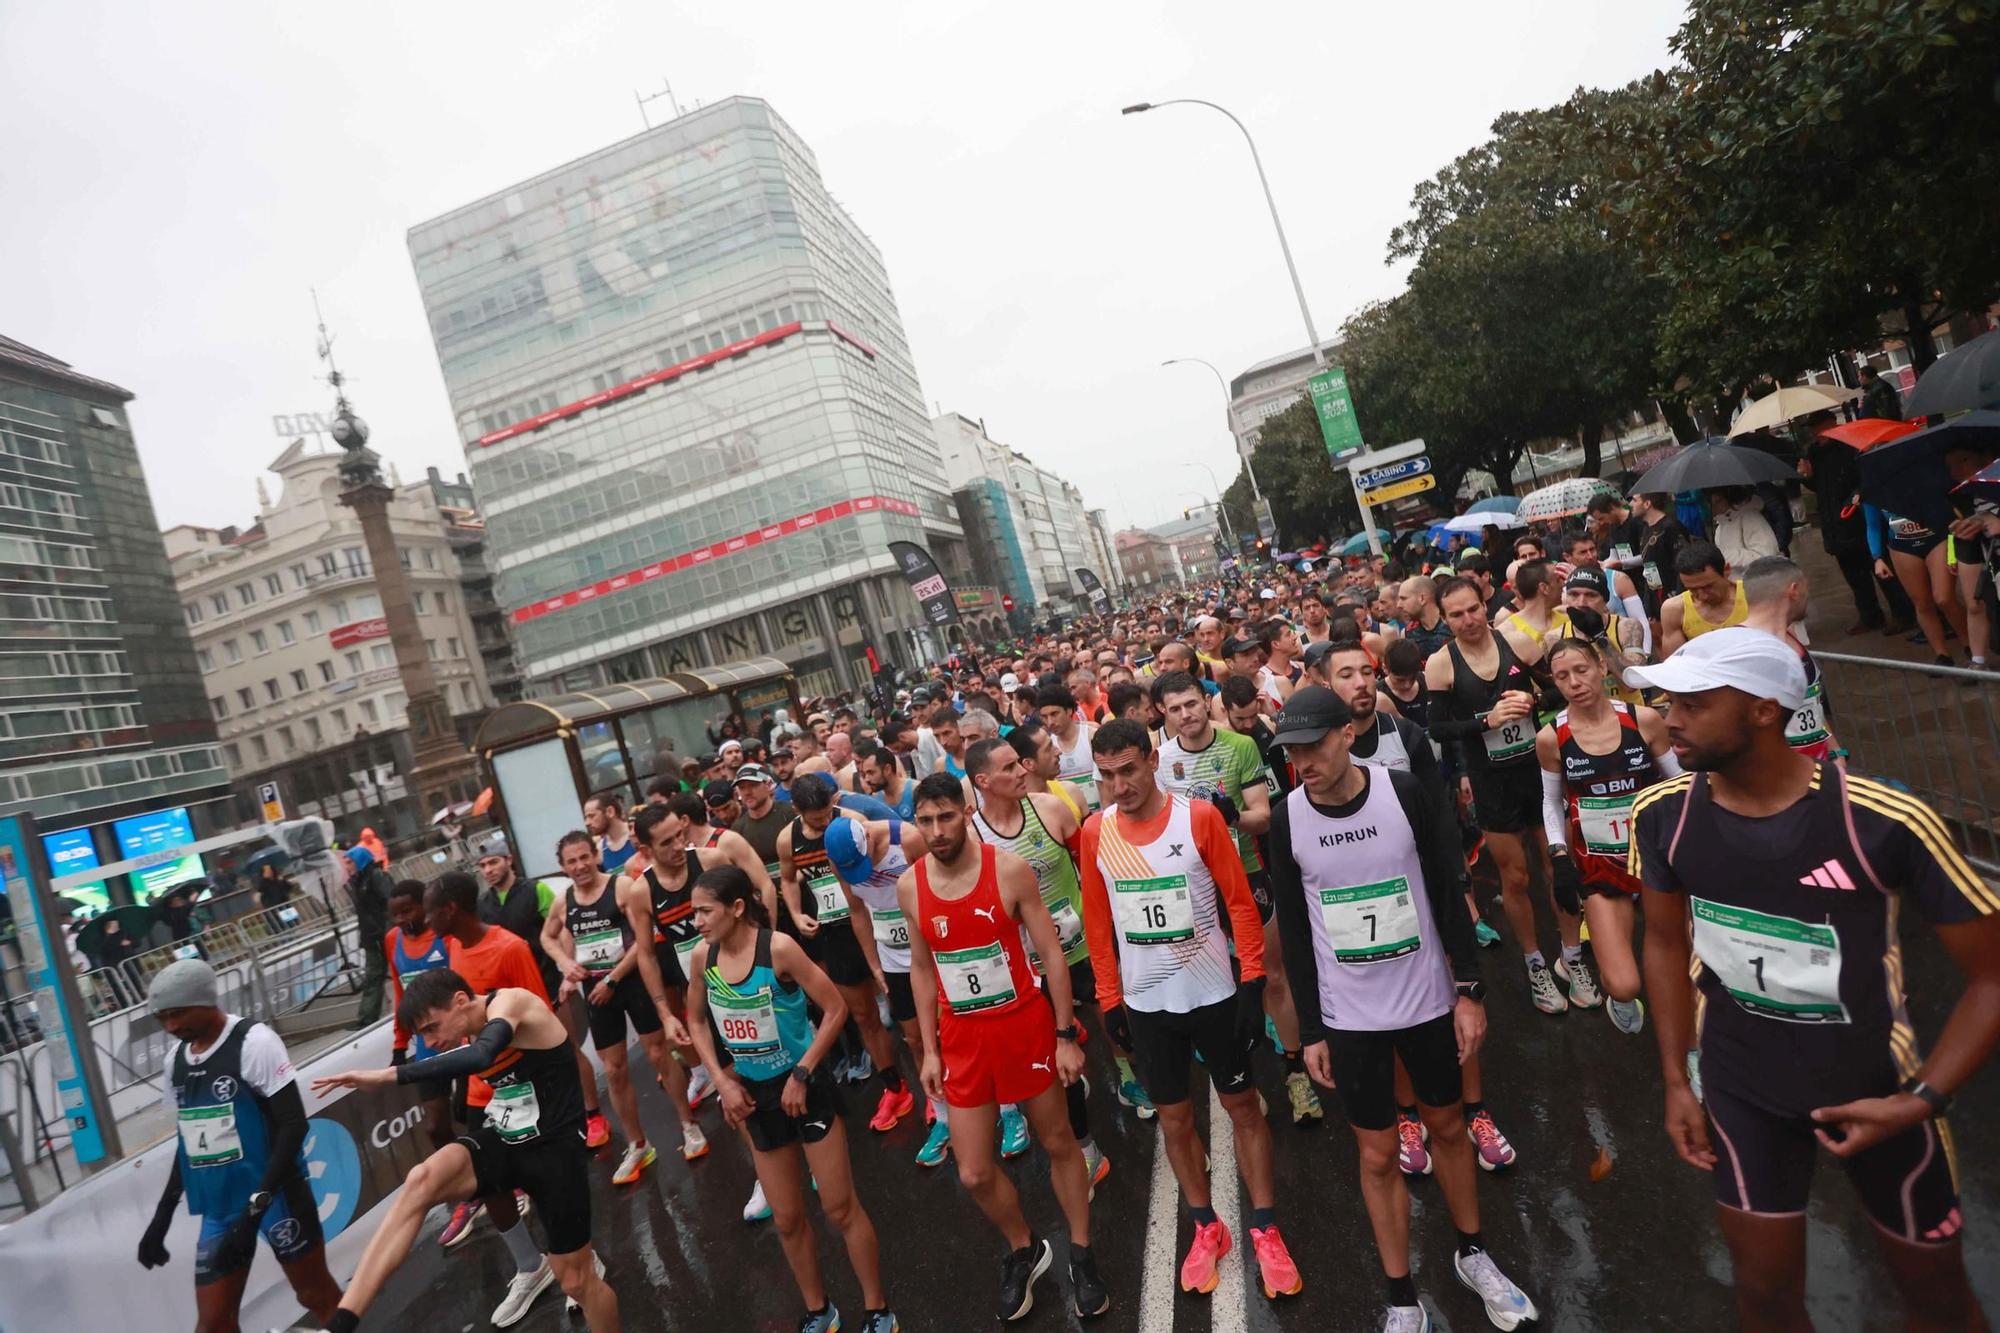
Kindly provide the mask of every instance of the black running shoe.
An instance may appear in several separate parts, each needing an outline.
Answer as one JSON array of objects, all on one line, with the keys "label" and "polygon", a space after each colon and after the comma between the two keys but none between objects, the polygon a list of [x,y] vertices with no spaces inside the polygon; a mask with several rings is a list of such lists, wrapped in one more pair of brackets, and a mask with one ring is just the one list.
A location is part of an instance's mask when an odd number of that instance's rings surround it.
[{"label": "black running shoe", "polygon": [[1110,1309],[1111,1302],[1108,1292],[1095,1264],[1094,1256],[1087,1251],[1079,1252],[1073,1248],[1070,1263],[1070,1272],[1077,1314],[1082,1318],[1090,1318],[1101,1315]]},{"label": "black running shoe", "polygon": [[1004,1322],[1020,1319],[1033,1309],[1033,1285],[1050,1267],[1053,1257],[1052,1248],[1046,1239],[1032,1241],[1028,1247],[1008,1255],[1001,1263],[1001,1293],[998,1309],[999,1318]]}]

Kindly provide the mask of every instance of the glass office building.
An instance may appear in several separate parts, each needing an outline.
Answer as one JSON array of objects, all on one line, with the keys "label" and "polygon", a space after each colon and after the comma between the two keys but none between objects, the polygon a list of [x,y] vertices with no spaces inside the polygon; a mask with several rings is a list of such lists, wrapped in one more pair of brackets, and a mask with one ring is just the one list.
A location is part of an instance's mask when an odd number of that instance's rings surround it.
[{"label": "glass office building", "polygon": [[949,574],[966,571],[963,538],[880,253],[826,189],[810,149],[762,100],[731,97],[411,229],[411,255],[486,528],[497,594],[512,623],[530,693],[547,693],[770,653],[795,665],[807,694],[860,685],[868,647],[901,666],[940,652],[887,549],[893,539],[926,544]]}]

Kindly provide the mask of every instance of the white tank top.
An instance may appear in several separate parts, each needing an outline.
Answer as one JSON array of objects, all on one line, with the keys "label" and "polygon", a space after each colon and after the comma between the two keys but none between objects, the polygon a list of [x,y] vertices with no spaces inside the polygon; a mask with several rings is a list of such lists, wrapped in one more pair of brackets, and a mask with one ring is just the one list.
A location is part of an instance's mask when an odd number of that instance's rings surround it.
[{"label": "white tank top", "polygon": [[1058,778],[1076,784],[1086,798],[1086,811],[1096,811],[1101,807],[1097,789],[1095,761],[1091,748],[1092,727],[1079,723],[1075,744],[1067,750],[1063,749],[1059,740],[1055,743],[1060,757]]},{"label": "white tank top", "polygon": [[1300,870],[1317,968],[1320,1011],[1324,1024],[1339,1031],[1390,1031],[1416,1026],[1451,1011],[1456,999],[1450,967],[1430,909],[1413,831],[1386,771],[1371,771],[1361,808],[1343,819],[1330,818],[1314,808],[1302,787],[1287,796],[1292,851]]},{"label": "white tank top", "polygon": [[1125,840],[1115,808],[1102,814],[1096,864],[1108,890],[1123,993],[1128,1006],[1138,1011],[1184,1013],[1231,998],[1235,990],[1227,940],[1222,927],[1220,893],[1194,842],[1188,797],[1170,794],[1170,809],[1162,834],[1153,842],[1136,846]]},{"label": "white tank top", "polygon": [[897,881],[910,865],[900,843],[900,827],[892,831],[892,840],[885,853],[876,863],[873,874],[864,882],[848,885],[850,890],[867,908],[870,915],[879,961],[884,972],[907,974],[911,969],[908,925],[901,911],[897,891]]},{"label": "white tank top", "polygon": [[1411,772],[1411,760],[1399,730],[1391,719],[1378,712],[1372,729],[1376,738],[1375,751],[1370,755],[1353,754],[1354,762]]}]

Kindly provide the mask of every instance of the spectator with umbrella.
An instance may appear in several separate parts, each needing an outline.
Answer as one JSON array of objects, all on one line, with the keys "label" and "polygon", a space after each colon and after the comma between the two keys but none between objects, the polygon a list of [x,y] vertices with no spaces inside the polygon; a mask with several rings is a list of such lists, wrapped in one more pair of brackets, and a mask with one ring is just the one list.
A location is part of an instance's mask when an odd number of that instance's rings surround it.
[{"label": "spectator with umbrella", "polygon": [[1780,545],[1772,525],[1765,516],[1761,499],[1749,486],[1726,486],[1711,489],[1706,492],[1712,517],[1712,541],[1723,554],[1731,569],[1745,568],[1753,561],[1764,556],[1781,554]]},{"label": "spectator with umbrella", "polygon": [[1819,526],[1824,547],[1839,568],[1855,603],[1858,619],[1846,632],[1850,637],[1877,631],[1892,636],[1911,632],[1915,618],[1913,607],[1897,580],[1878,580],[1869,548],[1865,520],[1857,499],[1860,483],[1858,452],[1883,440],[1909,431],[1898,422],[1892,433],[1880,422],[1835,424],[1830,414],[1810,419],[1811,437],[1799,469],[1817,498]]},{"label": "spectator with umbrella", "polygon": [[1858,414],[1862,418],[1901,420],[1904,416],[1900,395],[1895,386],[1881,376],[1873,365],[1863,365],[1859,373],[1862,391]]}]

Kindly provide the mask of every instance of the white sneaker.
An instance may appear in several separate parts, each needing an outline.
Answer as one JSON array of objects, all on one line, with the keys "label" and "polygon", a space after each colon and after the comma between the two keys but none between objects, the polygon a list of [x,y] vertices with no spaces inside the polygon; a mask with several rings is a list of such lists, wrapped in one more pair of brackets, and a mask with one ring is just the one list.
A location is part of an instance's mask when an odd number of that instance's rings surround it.
[{"label": "white sneaker", "polygon": [[698,1065],[690,1075],[687,1096],[687,1101],[690,1108],[696,1108],[708,1097],[714,1093],[715,1087],[706,1065]]},{"label": "white sneaker", "polygon": [[1392,1306],[1386,1308],[1381,1333],[1432,1333],[1434,1326],[1427,1312],[1421,1305],[1413,1306]]},{"label": "white sneaker", "polygon": [[1592,969],[1587,961],[1580,955],[1573,963],[1559,958],[1554,968],[1557,977],[1567,986],[1569,1002],[1579,1008],[1595,1008],[1603,1003],[1604,998],[1597,985]]},{"label": "white sneaker", "polygon": [[742,1216],[745,1223],[753,1223],[769,1219],[773,1215],[760,1180],[753,1186],[753,1192],[744,1206]]},{"label": "white sneaker", "polygon": [[509,1280],[505,1297],[492,1313],[491,1322],[497,1327],[509,1327],[523,1318],[534,1301],[555,1282],[556,1276],[547,1257],[543,1257],[538,1269],[528,1273],[518,1273]]},{"label": "white sneaker", "polygon": [[689,1121],[681,1127],[682,1133],[681,1154],[684,1160],[693,1161],[705,1155],[709,1150],[709,1145],[699,1124]]},{"label": "white sneaker", "polygon": [[1500,1271],[1490,1256],[1482,1250],[1470,1255],[1454,1255],[1454,1268],[1461,1283],[1481,1297],[1489,1322],[1504,1333],[1539,1317],[1532,1301]]},{"label": "white sneaker", "polygon": [[[573,1298],[565,1297],[565,1317],[574,1317],[580,1315],[582,1310],[581,1304]],[[607,1271],[601,1255],[593,1253],[593,1266],[597,1277],[602,1279]]]},{"label": "white sneaker", "polygon": [[1618,1031],[1626,1035],[1635,1035],[1643,1029],[1645,1016],[1645,1008],[1642,1000],[1635,998],[1627,1002],[1607,997],[1606,1007],[1609,1018]]},{"label": "white sneaker", "polygon": [[1537,1009],[1546,1014],[1558,1014],[1566,1011],[1569,1005],[1557,987],[1554,976],[1545,962],[1529,962],[1528,975],[1532,1002]]}]

